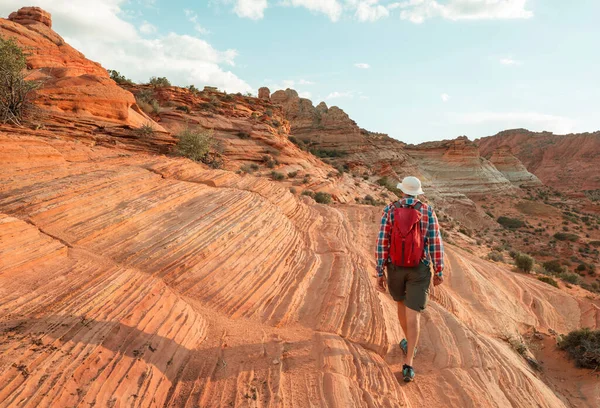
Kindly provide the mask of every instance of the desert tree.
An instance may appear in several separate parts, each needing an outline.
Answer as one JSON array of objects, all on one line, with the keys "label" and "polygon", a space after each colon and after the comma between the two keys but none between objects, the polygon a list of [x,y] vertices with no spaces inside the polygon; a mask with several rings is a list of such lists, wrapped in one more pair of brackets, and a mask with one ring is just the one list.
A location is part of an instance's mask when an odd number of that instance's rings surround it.
[{"label": "desert tree", "polygon": [[25,80],[27,70],[26,57],[25,53],[18,45],[14,39],[5,39],[0,36],[0,122],[20,125],[26,113],[32,107],[33,91],[39,86],[38,82]]}]

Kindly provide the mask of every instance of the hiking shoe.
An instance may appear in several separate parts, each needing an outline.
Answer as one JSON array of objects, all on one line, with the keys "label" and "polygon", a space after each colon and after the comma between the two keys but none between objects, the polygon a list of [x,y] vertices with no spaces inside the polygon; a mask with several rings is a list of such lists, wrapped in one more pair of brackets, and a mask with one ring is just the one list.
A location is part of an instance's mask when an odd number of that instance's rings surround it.
[{"label": "hiking shoe", "polygon": [[405,364],[404,363],[402,373],[403,371],[403,377],[405,382],[410,382],[414,381],[415,373],[413,367]]},{"label": "hiking shoe", "polygon": [[[407,345],[408,347],[407,341],[408,340],[404,339],[399,343],[399,345],[405,355],[407,355]],[[417,352],[417,348],[416,346],[413,355],[413,357],[416,356]]]}]

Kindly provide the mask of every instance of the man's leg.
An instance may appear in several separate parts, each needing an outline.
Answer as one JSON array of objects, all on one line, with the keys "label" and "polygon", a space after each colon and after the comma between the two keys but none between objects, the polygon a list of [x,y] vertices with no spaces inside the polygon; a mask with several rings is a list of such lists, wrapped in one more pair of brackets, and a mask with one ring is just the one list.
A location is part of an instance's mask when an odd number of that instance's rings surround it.
[{"label": "man's leg", "polygon": [[408,307],[405,307],[406,325],[407,323],[406,332],[407,340],[408,344],[407,349],[407,353],[405,357],[405,364],[411,366],[413,365],[414,352],[419,338],[420,332],[420,312],[414,310]]},{"label": "man's leg", "polygon": [[397,302],[398,314],[398,318],[402,328],[405,338],[407,337],[407,326],[406,307],[403,301],[399,301]]}]

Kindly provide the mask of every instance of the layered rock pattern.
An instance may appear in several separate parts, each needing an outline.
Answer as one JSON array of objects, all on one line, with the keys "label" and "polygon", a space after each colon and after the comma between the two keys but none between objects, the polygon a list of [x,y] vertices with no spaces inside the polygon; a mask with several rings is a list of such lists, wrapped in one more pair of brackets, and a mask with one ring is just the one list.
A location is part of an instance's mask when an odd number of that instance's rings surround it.
[{"label": "layered rock pattern", "polygon": [[424,331],[419,356],[419,382],[402,388],[396,380],[403,357],[395,345],[402,337],[391,299],[374,291],[372,251],[380,210],[365,206],[328,207],[301,200],[269,180],[209,169],[184,159],[174,159],[47,138],[5,133],[0,135],[0,356],[0,406],[20,405],[40,407],[77,405],[190,406],[349,406],[566,406],[507,344],[496,338],[504,331],[527,326],[564,332],[583,325],[596,328],[600,322],[598,307],[528,277],[519,275],[449,247],[447,286],[436,289],[430,309],[424,315]]},{"label": "layered rock pattern", "polygon": [[600,132],[579,134],[557,135],[547,132],[536,133],[521,129],[502,131],[496,135],[478,140],[482,155],[490,157],[497,148],[507,146],[511,152],[515,156],[524,164],[528,171],[536,175],[543,183],[563,191],[600,190],[600,175],[598,171],[600,167]]},{"label": "layered rock pattern", "polygon": [[539,186],[543,184],[536,176],[528,171],[521,161],[511,154],[511,149],[507,146],[502,146],[494,150],[489,160],[508,180],[516,186]]},{"label": "layered rock pattern", "polygon": [[90,61],[82,54],[70,46],[56,33],[52,29],[50,14],[38,8],[25,8],[11,14],[8,20],[0,18],[0,36],[7,38],[14,38],[20,46],[28,50],[27,62],[29,70],[28,79],[40,81],[41,87],[37,92],[36,104],[51,116],[62,118],[83,117],[112,124],[126,124],[138,126],[151,120],[137,108],[133,95],[119,87],[110,79],[107,71],[98,64]]},{"label": "layered rock pattern", "polygon": [[455,140],[423,143],[417,146],[406,146],[405,150],[417,162],[419,166],[427,175],[432,185],[444,195],[455,196],[463,194],[474,196],[487,194],[491,192],[496,193],[511,191],[513,187],[510,181],[486,159],[480,156],[477,146],[465,137],[460,137]]}]

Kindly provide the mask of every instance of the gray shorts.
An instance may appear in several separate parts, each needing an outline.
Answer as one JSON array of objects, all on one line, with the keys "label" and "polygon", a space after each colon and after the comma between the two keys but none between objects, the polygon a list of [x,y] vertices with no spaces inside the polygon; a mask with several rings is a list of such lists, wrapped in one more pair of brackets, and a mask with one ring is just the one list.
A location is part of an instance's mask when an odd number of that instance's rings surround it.
[{"label": "gray shorts", "polygon": [[411,268],[396,266],[390,262],[387,266],[387,282],[390,294],[395,301],[403,301],[405,305],[411,309],[419,312],[425,309],[427,303],[432,273],[431,274],[430,266],[426,265],[422,262],[416,267]]}]

